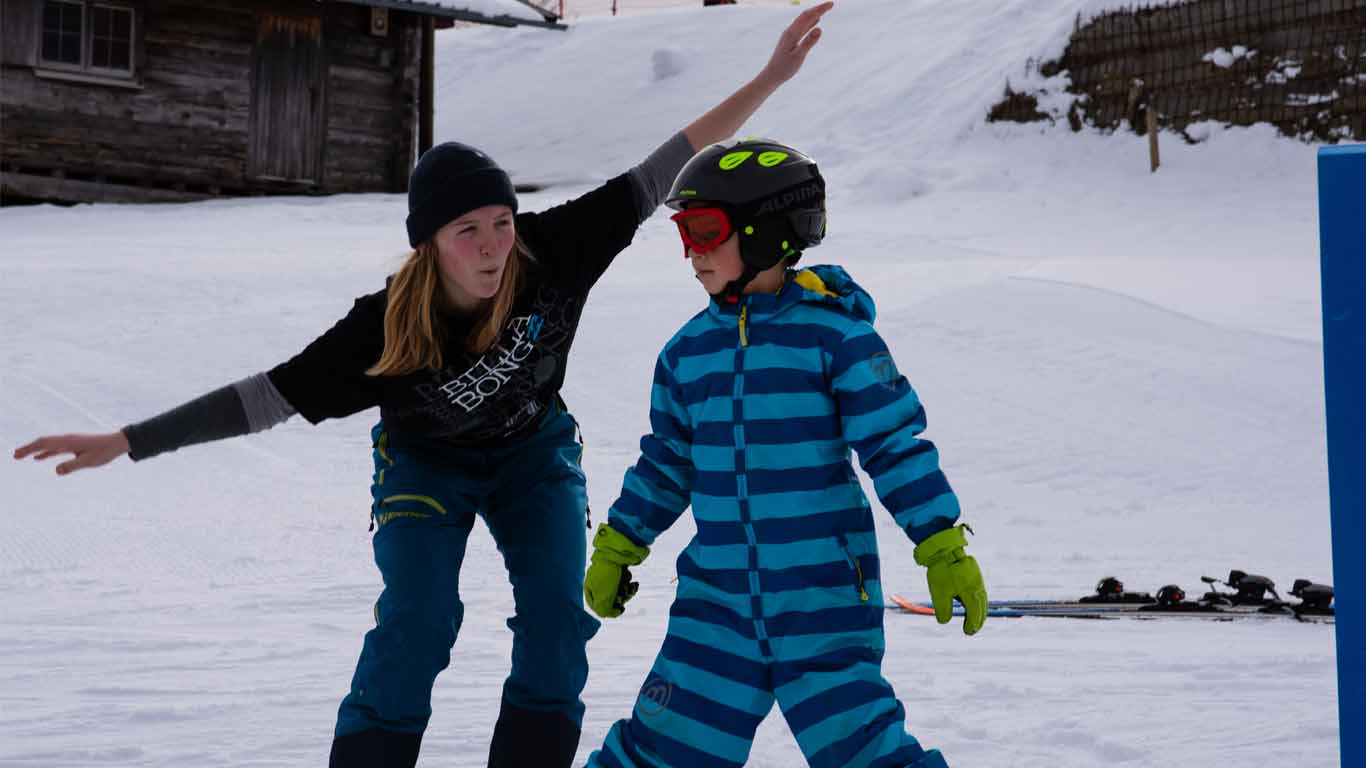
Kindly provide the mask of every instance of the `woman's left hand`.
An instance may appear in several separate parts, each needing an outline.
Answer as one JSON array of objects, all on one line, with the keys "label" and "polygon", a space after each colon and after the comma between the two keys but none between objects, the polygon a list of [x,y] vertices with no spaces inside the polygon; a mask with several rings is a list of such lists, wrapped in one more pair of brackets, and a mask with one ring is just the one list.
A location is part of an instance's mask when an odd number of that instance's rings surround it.
[{"label": "woman's left hand", "polygon": [[821,29],[817,26],[823,15],[833,7],[833,1],[827,1],[806,10],[795,19],[782,34],[769,61],[760,74],[760,78],[767,79],[775,86],[780,85],[795,75],[801,67],[808,53],[821,38]]}]

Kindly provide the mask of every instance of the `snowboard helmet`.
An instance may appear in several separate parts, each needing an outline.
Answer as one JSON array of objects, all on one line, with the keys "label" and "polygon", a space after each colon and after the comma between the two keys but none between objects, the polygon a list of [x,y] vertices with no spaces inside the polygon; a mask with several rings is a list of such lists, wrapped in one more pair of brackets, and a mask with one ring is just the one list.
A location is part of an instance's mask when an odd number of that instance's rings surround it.
[{"label": "snowboard helmet", "polygon": [[737,301],[744,288],[757,274],[776,265],[785,257],[795,264],[804,249],[820,244],[826,232],[825,182],[812,158],[790,146],[764,138],[747,139],[710,145],[694,156],[680,171],[664,203],[680,213],[695,203],[722,209],[729,219],[729,228],[739,239],[741,260],[745,268],[740,278],[728,285],[723,295],[730,301]]}]

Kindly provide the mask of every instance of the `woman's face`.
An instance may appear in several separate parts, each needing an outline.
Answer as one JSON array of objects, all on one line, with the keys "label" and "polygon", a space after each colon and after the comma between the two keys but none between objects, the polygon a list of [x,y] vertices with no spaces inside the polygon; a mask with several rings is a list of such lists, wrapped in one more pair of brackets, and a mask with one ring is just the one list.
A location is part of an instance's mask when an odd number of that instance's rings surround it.
[{"label": "woman's face", "polygon": [[698,253],[689,248],[688,253],[695,275],[709,294],[714,295],[721,293],[731,281],[738,280],[744,269],[740,254],[738,237],[733,233],[729,238],[714,249],[704,253]]},{"label": "woman's face", "polygon": [[458,309],[471,309],[495,294],[500,286],[503,272],[515,241],[514,214],[507,205],[489,205],[468,212],[443,226],[434,236],[437,253],[438,270],[448,297]]}]

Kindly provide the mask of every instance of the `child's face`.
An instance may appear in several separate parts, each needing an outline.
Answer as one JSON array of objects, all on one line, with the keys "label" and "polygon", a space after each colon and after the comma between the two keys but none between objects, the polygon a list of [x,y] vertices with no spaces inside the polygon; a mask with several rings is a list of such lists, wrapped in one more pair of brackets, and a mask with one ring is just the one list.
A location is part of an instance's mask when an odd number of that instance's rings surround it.
[{"label": "child's face", "polygon": [[714,295],[722,292],[730,282],[739,279],[743,271],[743,263],[740,256],[738,237],[733,233],[729,238],[716,248],[705,253],[698,253],[689,247],[688,254],[693,269],[697,278],[709,294]]},{"label": "child's face", "polygon": [[[730,216],[724,209],[704,201],[693,201],[682,211],[670,217],[678,225],[685,249],[685,255],[689,259],[696,277],[711,296],[721,293],[729,283],[740,277],[744,267],[740,254],[739,241],[735,234]],[[718,244],[713,245],[719,238],[726,238]]]}]

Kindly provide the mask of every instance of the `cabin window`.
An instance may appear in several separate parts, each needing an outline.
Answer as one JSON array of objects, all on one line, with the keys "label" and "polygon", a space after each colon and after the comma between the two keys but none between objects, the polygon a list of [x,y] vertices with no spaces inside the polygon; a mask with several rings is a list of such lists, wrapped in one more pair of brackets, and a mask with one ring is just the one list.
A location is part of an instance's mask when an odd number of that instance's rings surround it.
[{"label": "cabin window", "polygon": [[129,76],[133,75],[134,11],[130,7],[88,0],[43,0],[41,58],[43,64],[84,71],[100,75]]},{"label": "cabin window", "polygon": [[80,66],[82,62],[83,16],[84,11],[83,4],[79,2],[44,2],[43,15],[43,34],[42,57],[45,62]]}]

